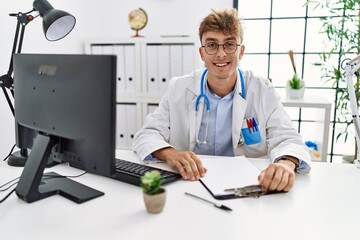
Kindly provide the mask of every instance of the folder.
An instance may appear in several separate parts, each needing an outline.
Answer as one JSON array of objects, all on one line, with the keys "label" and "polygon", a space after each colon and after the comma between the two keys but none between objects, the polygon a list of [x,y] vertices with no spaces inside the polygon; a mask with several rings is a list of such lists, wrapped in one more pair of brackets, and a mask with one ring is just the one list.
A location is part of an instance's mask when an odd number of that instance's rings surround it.
[{"label": "folder", "polygon": [[127,140],[126,138],[127,149],[131,149],[132,147],[134,137],[136,133],[139,129],[138,123],[139,119],[138,116],[137,107],[136,103],[132,104],[133,103],[128,103],[126,104],[126,124],[127,122],[126,136]]},{"label": "folder", "polygon": [[113,49],[113,52],[117,57],[117,96],[122,96],[119,94],[126,92],[126,88],[125,81],[126,83],[125,74],[125,65],[124,50],[124,46],[120,45],[115,45]]},{"label": "folder", "polygon": [[186,44],[184,45],[183,46],[183,55],[182,59],[183,61],[182,65],[183,69],[182,68],[183,75],[186,74],[188,74],[195,70],[195,54],[196,52],[193,44]]},{"label": "folder", "polygon": [[147,45],[147,82],[147,92],[150,93],[158,93],[159,89],[158,81],[159,77],[158,68],[158,56],[159,52],[158,45]]},{"label": "folder", "polygon": [[171,45],[170,48],[170,76],[173,77],[179,76],[183,75],[183,69],[182,64],[183,62],[182,57],[183,59],[182,52],[182,45]]},{"label": "folder", "polygon": [[102,45],[91,45],[91,53],[95,55],[99,55],[103,54],[102,51]]},{"label": "folder", "polygon": [[209,192],[214,198],[220,200],[227,199],[240,198],[233,192],[228,192],[224,190],[228,189],[232,189],[241,188],[258,184],[258,177],[261,171],[257,168],[247,159],[243,156],[230,157],[218,156],[212,156],[198,155],[204,166],[207,170],[207,172],[204,177],[199,180],[203,185]]},{"label": "folder", "polygon": [[113,45],[109,45],[110,44],[106,45],[103,45],[102,48],[102,54],[105,55],[111,55],[115,54],[113,52]]},{"label": "folder", "polygon": [[136,60],[135,49],[135,45],[126,45],[124,46],[125,58],[125,73],[126,81],[125,85],[127,93],[128,92],[136,92]]},{"label": "folder", "polygon": [[148,103],[147,108],[146,116],[151,113],[153,113],[158,106],[158,104],[149,104]]},{"label": "folder", "polygon": [[115,136],[116,144],[116,149],[127,149],[126,135],[127,133],[127,122],[126,115],[127,117],[126,109],[126,105],[124,104],[117,104],[116,109],[116,138]]},{"label": "folder", "polygon": [[158,53],[158,59],[159,79],[159,92],[162,96],[164,94],[168,87],[169,82],[170,78],[170,63],[169,65],[170,59],[170,46],[168,45],[159,45],[158,48],[159,49]]}]

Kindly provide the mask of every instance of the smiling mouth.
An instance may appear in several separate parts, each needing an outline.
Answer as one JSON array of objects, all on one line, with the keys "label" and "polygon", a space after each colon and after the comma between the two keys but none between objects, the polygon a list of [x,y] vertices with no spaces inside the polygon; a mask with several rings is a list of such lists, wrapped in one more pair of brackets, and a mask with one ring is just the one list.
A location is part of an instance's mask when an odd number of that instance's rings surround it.
[{"label": "smiling mouth", "polygon": [[228,61],[227,63],[214,63],[215,66],[220,67],[224,67],[228,65],[229,65]]}]

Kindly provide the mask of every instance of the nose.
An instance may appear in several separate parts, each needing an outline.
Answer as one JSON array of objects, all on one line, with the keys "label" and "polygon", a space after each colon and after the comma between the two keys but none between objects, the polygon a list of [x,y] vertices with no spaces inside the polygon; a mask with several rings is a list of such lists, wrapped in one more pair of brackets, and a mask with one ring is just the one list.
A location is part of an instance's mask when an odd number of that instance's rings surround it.
[{"label": "nose", "polygon": [[217,56],[226,56],[225,48],[223,44],[222,44],[220,45],[219,45],[217,53]]}]

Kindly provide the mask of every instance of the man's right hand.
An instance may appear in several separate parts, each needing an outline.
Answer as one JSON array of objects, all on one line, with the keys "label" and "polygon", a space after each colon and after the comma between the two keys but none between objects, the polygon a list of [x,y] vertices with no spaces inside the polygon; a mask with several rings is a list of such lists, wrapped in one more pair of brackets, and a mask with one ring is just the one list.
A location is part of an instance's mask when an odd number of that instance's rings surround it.
[{"label": "man's right hand", "polygon": [[191,181],[199,180],[200,178],[205,176],[207,169],[203,167],[201,160],[197,157],[195,153],[191,151],[178,151],[173,148],[169,147],[167,148],[159,149],[151,154],[158,159],[166,161],[172,166],[177,168],[179,172],[184,180],[193,180]]}]

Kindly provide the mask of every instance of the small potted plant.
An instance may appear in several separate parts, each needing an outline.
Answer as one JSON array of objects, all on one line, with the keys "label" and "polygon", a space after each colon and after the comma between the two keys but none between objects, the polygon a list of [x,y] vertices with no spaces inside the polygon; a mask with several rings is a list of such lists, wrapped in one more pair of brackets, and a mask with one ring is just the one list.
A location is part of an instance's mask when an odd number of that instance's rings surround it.
[{"label": "small potted plant", "polygon": [[161,187],[162,179],[162,178],[159,171],[155,170],[151,171],[149,171],[144,174],[141,178],[141,187],[143,191],[143,195],[144,201],[146,208],[149,213],[158,213],[162,212],[163,209],[166,201],[166,193],[165,189]]},{"label": "small potted plant", "polygon": [[286,87],[286,93],[288,98],[293,99],[301,99],[304,95],[305,88],[305,84],[303,80],[301,79],[294,73],[292,79],[288,80]]},{"label": "small potted plant", "polygon": [[289,80],[287,81],[286,88],[286,94],[288,98],[293,99],[299,99],[303,98],[304,93],[305,89],[305,82],[300,78],[298,76],[296,72],[296,68],[294,58],[294,54],[292,50],[291,50],[288,52],[291,62],[294,72],[293,77]]}]

